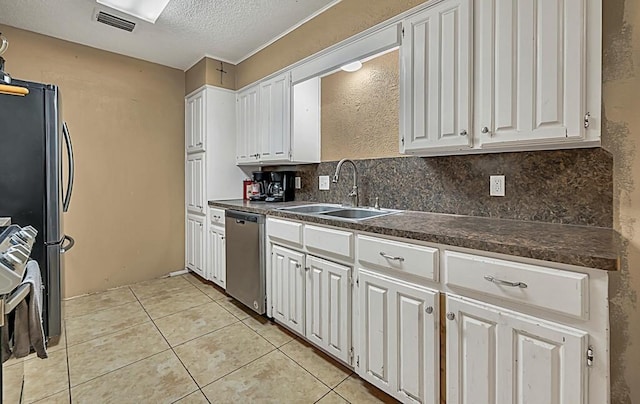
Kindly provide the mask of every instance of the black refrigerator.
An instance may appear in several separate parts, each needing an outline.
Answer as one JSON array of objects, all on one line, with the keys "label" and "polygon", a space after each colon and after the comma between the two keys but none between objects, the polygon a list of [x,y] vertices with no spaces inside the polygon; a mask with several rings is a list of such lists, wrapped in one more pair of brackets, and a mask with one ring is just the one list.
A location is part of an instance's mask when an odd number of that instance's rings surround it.
[{"label": "black refrigerator", "polygon": [[61,334],[61,276],[64,264],[63,255],[73,247],[74,239],[64,234],[63,225],[63,212],[67,212],[71,198],[74,176],[73,150],[67,125],[62,119],[60,93],[57,86],[16,80],[11,84],[27,88],[30,92],[24,97],[0,93],[0,217],[11,217],[12,223],[22,226],[32,225],[38,232],[31,257],[39,262],[44,289],[43,294],[43,319],[46,338],[53,338]]}]

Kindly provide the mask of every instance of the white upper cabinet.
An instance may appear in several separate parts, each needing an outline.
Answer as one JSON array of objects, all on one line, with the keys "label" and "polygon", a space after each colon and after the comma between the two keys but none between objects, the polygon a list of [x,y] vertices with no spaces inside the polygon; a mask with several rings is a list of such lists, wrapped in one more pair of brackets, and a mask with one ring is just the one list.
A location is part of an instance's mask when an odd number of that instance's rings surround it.
[{"label": "white upper cabinet", "polygon": [[237,141],[236,164],[256,164],[259,162],[261,145],[260,140],[260,125],[259,102],[259,95],[260,87],[256,85],[239,93],[237,97],[236,115],[237,123]]},{"label": "white upper cabinet", "polygon": [[405,20],[403,25],[404,37],[401,49],[401,71],[400,75],[401,109],[401,151],[407,153],[419,153],[426,150],[463,150],[472,147],[471,124],[471,69],[472,65],[471,50],[472,5],[470,0],[447,0]]},{"label": "white upper cabinet", "polygon": [[241,165],[256,165],[274,163],[282,164],[315,163],[320,161],[320,78],[315,78],[296,84],[292,89],[290,71],[258,84],[240,92],[237,99],[237,145],[236,164]]},{"label": "white upper cabinet", "polygon": [[476,123],[475,128],[482,148],[499,147],[506,144],[549,143],[574,142],[585,138],[584,118],[587,111],[585,101],[586,50],[585,45],[585,0],[551,0],[541,1],[485,0],[476,3]]},{"label": "white upper cabinet", "polygon": [[290,89],[290,76],[288,73],[276,77],[260,84],[260,138],[262,141],[260,156],[260,161],[280,161],[289,159],[290,143],[291,113],[290,102],[291,98]]},{"label": "white upper cabinet", "polygon": [[599,0],[443,0],[403,20],[404,35],[401,50],[400,88],[401,92],[400,121],[400,151],[405,154],[436,155],[590,147],[600,146],[601,74],[601,23],[602,5]]},{"label": "white upper cabinet", "polygon": [[186,149],[187,153],[197,152],[205,150],[206,129],[206,107],[205,92],[199,92],[186,99],[185,123],[186,127]]}]

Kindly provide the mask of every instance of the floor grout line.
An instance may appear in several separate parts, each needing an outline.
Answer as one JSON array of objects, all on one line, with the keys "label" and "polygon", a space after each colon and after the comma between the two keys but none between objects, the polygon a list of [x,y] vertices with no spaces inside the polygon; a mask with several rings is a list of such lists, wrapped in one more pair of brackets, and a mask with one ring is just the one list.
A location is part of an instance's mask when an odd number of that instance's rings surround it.
[{"label": "floor grout line", "polygon": [[65,356],[67,367],[67,379],[68,377],[67,383],[68,385],[69,403],[72,404],[71,385],[70,368],[69,357],[69,353],[68,349],[69,347],[68,338],[68,334],[66,328],[66,319],[63,319],[62,321],[64,329],[65,337]]},{"label": "floor grout line", "polygon": [[[176,353],[174,348],[169,342],[153,319],[151,319],[152,323],[170,348],[175,357],[176,357],[194,383],[197,388],[197,390],[186,395],[185,397],[192,394],[196,391],[200,391],[202,392],[200,387],[196,380],[177,353]],[[208,399],[205,394],[205,399],[210,403]],[[146,311],[143,305],[143,309]],[[141,306],[143,304],[140,302]],[[149,315],[147,311],[147,315]],[[183,396],[180,400],[183,398]]]},{"label": "floor grout line", "polygon": [[241,370],[256,361],[278,350],[279,349],[275,348],[271,350],[250,361],[243,365],[219,377],[207,384],[199,388],[201,389],[201,390],[222,379],[231,374]]}]

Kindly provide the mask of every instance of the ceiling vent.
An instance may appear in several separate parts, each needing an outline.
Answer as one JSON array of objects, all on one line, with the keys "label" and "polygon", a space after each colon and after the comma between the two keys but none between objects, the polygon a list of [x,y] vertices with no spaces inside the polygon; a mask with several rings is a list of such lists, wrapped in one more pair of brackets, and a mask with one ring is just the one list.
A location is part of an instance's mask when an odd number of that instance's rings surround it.
[{"label": "ceiling vent", "polygon": [[135,27],[135,23],[116,16],[99,10],[96,17],[98,22],[120,29],[130,32],[132,32]]}]

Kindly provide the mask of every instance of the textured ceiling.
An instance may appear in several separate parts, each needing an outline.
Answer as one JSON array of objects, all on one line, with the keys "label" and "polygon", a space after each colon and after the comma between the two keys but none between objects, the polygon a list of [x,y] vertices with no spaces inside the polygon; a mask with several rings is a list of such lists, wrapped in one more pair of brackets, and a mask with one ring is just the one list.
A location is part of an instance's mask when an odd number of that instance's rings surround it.
[{"label": "textured ceiling", "polygon": [[[154,25],[100,5],[94,0],[0,0],[0,23],[23,29],[185,70],[205,56],[236,64],[261,47],[307,18],[338,2],[334,0],[172,0]],[[136,29],[130,33],[96,22],[94,17],[98,9],[136,22]]]}]

